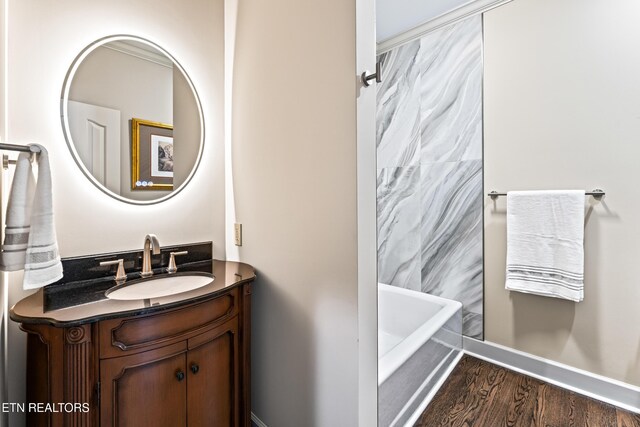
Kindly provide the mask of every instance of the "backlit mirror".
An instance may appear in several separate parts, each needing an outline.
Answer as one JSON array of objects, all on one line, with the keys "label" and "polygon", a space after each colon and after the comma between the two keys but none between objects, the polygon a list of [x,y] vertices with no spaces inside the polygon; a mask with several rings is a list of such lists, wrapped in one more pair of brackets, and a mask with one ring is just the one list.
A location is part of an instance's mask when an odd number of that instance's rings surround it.
[{"label": "backlit mirror", "polygon": [[62,124],[68,145],[78,165],[84,173],[100,190],[122,201],[138,204],[150,204],[165,200],[184,188],[194,174],[202,153],[204,136],[204,126],[201,106],[194,86],[184,70],[168,52],[150,41],[132,36],[112,36],[97,41],[83,50],[73,63],[64,82],[61,106]]}]

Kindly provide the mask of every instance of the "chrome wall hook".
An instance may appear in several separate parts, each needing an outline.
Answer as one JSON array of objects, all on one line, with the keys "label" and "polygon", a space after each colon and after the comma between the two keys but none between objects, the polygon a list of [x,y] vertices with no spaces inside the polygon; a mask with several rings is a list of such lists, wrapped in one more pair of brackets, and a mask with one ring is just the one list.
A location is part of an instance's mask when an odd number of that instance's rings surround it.
[{"label": "chrome wall hook", "polygon": [[368,74],[368,71],[364,71],[361,76],[362,84],[363,82],[364,87],[369,87],[370,85],[369,81],[375,79],[376,83],[382,83],[381,63],[377,61],[376,66],[376,72],[372,74]]}]

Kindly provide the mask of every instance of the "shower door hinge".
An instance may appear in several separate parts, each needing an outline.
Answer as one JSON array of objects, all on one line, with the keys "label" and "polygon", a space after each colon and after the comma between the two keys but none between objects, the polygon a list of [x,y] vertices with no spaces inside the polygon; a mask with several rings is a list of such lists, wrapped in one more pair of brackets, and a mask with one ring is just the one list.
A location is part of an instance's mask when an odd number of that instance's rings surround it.
[{"label": "shower door hinge", "polygon": [[375,79],[376,83],[382,83],[381,62],[377,62],[376,65],[376,72],[372,74],[368,74],[368,71],[364,71],[361,76],[361,77],[362,82],[365,87],[371,86],[370,85],[369,81]]}]

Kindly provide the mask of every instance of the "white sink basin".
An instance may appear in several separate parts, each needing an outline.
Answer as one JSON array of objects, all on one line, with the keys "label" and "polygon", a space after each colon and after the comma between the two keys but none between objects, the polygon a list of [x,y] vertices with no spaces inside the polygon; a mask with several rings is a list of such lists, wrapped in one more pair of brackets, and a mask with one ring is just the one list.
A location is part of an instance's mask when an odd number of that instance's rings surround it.
[{"label": "white sink basin", "polygon": [[107,298],[117,300],[134,300],[156,298],[173,295],[197,289],[211,283],[214,279],[207,275],[180,275],[178,276],[165,276],[158,278],[152,278],[136,283],[122,285],[109,289],[106,293]]}]

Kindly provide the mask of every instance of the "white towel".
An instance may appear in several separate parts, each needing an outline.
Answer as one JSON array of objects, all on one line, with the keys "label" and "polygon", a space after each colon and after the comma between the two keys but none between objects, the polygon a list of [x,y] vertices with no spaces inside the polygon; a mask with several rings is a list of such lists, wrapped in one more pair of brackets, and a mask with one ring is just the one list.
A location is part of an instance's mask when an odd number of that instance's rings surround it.
[{"label": "white towel", "polygon": [[584,203],[585,192],[581,190],[569,191],[535,191],[509,192],[507,196],[507,258],[506,289],[540,295],[567,299],[578,302],[582,301],[584,292]]},{"label": "white towel", "polygon": [[15,168],[14,176],[8,200],[4,241],[0,258],[0,269],[4,271],[15,271],[24,269],[25,258],[30,229],[31,213],[35,184],[30,159],[30,153],[19,153]]},{"label": "white towel", "polygon": [[26,254],[23,289],[31,289],[41,287],[59,280],[63,277],[62,265],[60,260],[53,216],[51,175],[48,154],[44,147],[39,146],[40,150],[38,157],[38,177],[31,216],[31,227]]},{"label": "white towel", "polygon": [[38,178],[34,193],[33,177],[29,153],[21,153],[18,158],[16,169],[8,202],[5,241],[2,249],[1,268],[7,271],[14,271],[24,268],[23,289],[30,289],[38,288],[54,282],[62,278],[63,274],[61,261],[59,255],[53,217],[51,177],[48,154],[45,148],[38,145],[40,152],[38,156]]}]

